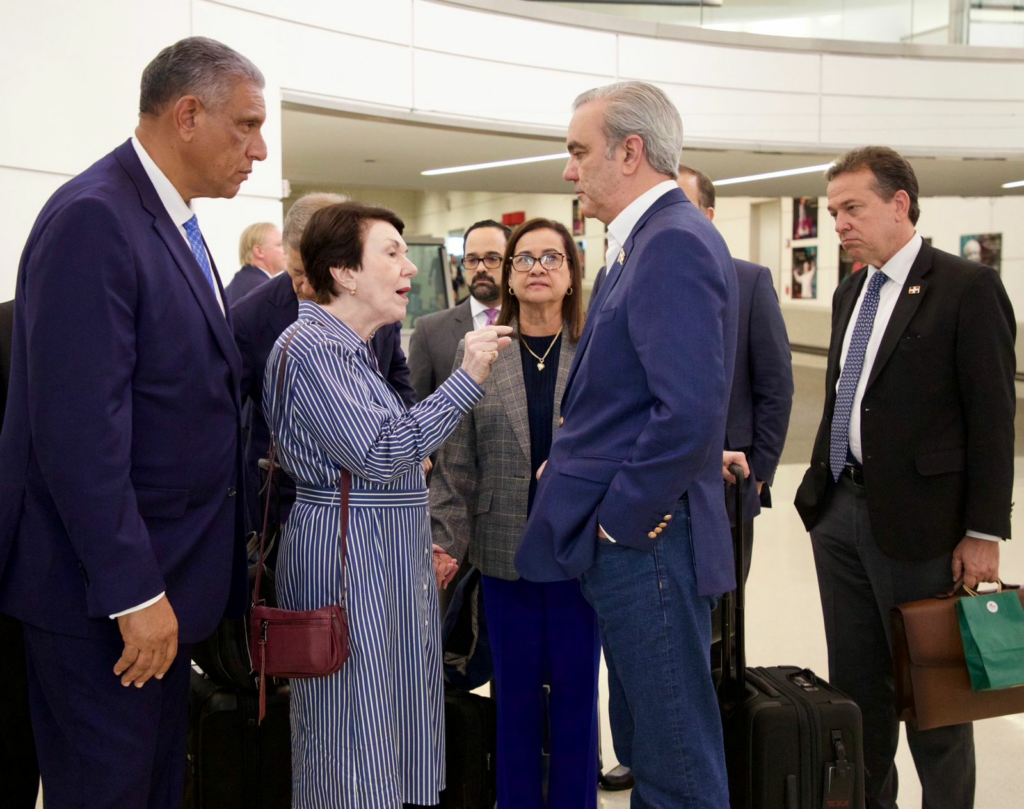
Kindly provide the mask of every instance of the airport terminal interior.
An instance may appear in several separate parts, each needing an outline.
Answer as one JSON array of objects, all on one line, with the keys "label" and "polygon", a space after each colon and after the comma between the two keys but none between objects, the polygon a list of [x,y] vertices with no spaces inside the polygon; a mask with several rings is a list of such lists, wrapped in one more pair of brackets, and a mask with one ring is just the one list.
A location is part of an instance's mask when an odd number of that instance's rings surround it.
[{"label": "airport terminal interior", "polygon": [[[233,199],[195,201],[210,252],[225,286],[238,269],[238,234],[254,221],[281,224],[293,201],[310,191],[331,191],[392,209],[403,219],[411,256],[418,267],[402,335],[406,349],[419,317],[454,306],[469,293],[459,267],[466,226],[487,218],[514,225],[540,215],[568,227],[583,258],[585,297],[605,260],[606,227],[583,216],[570,184],[562,179],[572,100],[589,87],[633,79],[656,83],[679,108],[685,129],[682,162],[710,176],[718,196],[714,221],[733,255],[769,267],[790,339],[796,392],[787,441],[772,491],[773,506],[758,517],[747,597],[748,665],[795,664],[828,675],[825,637],[810,541],[793,504],[822,415],[833,294],[844,278],[864,268],[843,252],[827,208],[825,171],[840,153],[865,144],[890,146],[908,158],[920,182],[920,234],[934,247],[996,268],[1018,319],[1016,471],[1024,471],[1024,346],[1020,339],[1024,295],[1024,7],[1005,0],[662,0],[658,2],[550,2],[543,0],[145,0],[129,3],[118,0],[2,0],[0,14],[0,189],[0,301],[13,298],[20,254],[39,209],[56,189],[130,136],[136,123],[139,74],[155,53],[181,37],[203,34],[226,43],[255,61],[266,77],[268,155]],[[977,722],[977,808],[1018,806],[1020,763],[1024,758],[1024,715]],[[899,750],[900,807],[920,806],[920,787],[905,741]],[[1001,570],[1005,581],[1024,584],[1024,549],[1019,538],[1002,545]],[[606,711],[601,714],[604,770],[616,765]],[[601,791],[599,807],[627,807],[630,793]],[[1024,516],[1013,510],[1013,536],[1024,534]],[[1014,499],[1024,500],[1024,475],[1015,478]]]}]

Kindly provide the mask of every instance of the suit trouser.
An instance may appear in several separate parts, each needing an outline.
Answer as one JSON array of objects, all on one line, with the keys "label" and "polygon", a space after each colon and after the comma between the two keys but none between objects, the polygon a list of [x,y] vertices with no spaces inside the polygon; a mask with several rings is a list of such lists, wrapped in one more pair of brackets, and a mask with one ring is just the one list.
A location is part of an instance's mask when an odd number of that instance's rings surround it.
[{"label": "suit trouser", "polygon": [[549,683],[550,767],[546,805],[555,809],[595,809],[597,805],[597,711],[600,646],[595,613],[583,596],[577,580],[541,583],[522,580],[510,581],[484,575],[482,581],[488,635],[494,664],[498,721],[497,763],[498,807],[517,809],[539,809],[544,805],[542,759],[544,712],[543,686]]},{"label": "suit trouser", "polygon": [[[856,700],[863,713],[867,809],[892,809],[896,804],[898,778],[894,760],[899,738],[899,723],[895,710],[892,672],[890,610],[897,604],[923,599],[952,588],[951,553],[926,561],[902,561],[889,558],[879,548],[872,535],[867,508],[867,491],[843,476],[833,489],[831,500],[811,535],[824,619],[829,658],[830,682]],[[972,724],[966,724],[924,731],[907,726],[907,738],[922,785],[924,809],[969,809],[974,805],[975,762]]]},{"label": "suit trouser", "polygon": [[22,626],[17,620],[0,614],[0,793],[2,805],[7,809],[34,809],[37,800],[39,781],[39,771],[30,718],[27,675]]},{"label": "suit trouser", "polygon": [[632,768],[636,780],[631,803],[633,809],[729,809],[721,719],[710,670],[711,611],[717,599],[698,595],[687,500],[682,500],[671,522],[649,552],[600,541],[594,563],[581,577],[583,592],[597,613],[608,671],[610,719],[616,754],[622,764]]},{"label": "suit trouser", "polygon": [[191,646],[180,645],[176,659],[162,680],[151,679],[141,688],[123,686],[112,670],[124,647],[116,632],[108,639],[70,637],[24,625],[29,681],[29,696],[47,809],[179,809],[183,801]]}]

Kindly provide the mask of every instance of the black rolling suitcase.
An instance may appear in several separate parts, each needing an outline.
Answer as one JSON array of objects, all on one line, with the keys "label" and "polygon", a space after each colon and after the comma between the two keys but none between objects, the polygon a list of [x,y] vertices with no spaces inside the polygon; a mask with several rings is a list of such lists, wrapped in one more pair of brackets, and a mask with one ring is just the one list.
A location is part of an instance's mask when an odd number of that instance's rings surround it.
[{"label": "black rolling suitcase", "polygon": [[184,809],[288,809],[291,805],[291,760],[289,710],[290,693],[287,685],[267,694],[267,713],[262,723],[258,722],[258,694],[220,685],[193,670],[191,674],[190,715]]},{"label": "black rolling suitcase", "polygon": [[[723,667],[719,692],[732,809],[864,809],[863,742],[861,712],[852,700],[807,669],[789,666],[745,668],[745,633],[744,616],[742,524],[741,520],[735,549],[737,590],[723,598],[723,637],[730,637],[731,623],[735,625],[735,655],[730,643],[723,643]],[[736,478],[737,514],[742,514],[743,471],[735,465],[729,469]]]},{"label": "black rolling suitcase", "polygon": [[446,788],[440,795],[439,809],[493,809],[497,800],[496,775],[497,710],[494,700],[446,686],[445,698]]}]

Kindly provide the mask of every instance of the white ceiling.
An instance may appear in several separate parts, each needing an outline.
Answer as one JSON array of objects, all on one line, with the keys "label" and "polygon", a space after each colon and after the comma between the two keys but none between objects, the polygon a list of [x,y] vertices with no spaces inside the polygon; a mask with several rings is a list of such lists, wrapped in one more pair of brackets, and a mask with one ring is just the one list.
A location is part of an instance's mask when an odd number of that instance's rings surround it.
[{"label": "white ceiling", "polygon": [[[286,103],[282,123],[284,175],[291,183],[305,187],[369,186],[400,189],[564,193],[571,189],[560,177],[564,164],[561,160],[424,178],[422,170],[563,152],[565,142],[560,139],[470,130],[351,115]],[[1024,179],[1024,160],[912,157],[912,162],[920,183],[922,196],[992,196],[1024,193],[1024,189],[1003,190],[1001,183]],[[699,149],[684,149],[683,161],[705,172],[713,180],[776,171],[828,162],[835,154],[789,153]],[[825,183],[821,175],[814,174],[719,187],[719,195],[773,197],[825,195]]]}]

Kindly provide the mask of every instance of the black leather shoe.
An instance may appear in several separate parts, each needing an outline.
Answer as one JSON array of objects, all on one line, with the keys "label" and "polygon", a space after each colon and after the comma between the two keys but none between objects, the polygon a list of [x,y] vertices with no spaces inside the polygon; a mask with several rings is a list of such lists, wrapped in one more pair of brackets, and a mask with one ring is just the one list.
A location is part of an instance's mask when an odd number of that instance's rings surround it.
[{"label": "black leather shoe", "polygon": [[607,773],[599,774],[599,787],[607,791],[620,791],[634,788],[634,777],[631,769],[622,765],[618,765]]}]

